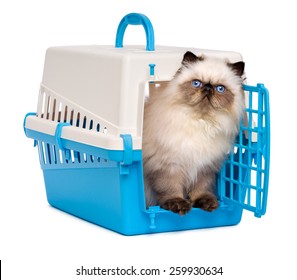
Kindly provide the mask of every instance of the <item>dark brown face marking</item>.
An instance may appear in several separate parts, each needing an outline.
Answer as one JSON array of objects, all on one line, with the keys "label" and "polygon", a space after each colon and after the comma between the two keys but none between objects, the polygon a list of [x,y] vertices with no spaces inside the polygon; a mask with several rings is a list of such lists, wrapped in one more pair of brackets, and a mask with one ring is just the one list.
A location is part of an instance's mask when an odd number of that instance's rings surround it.
[{"label": "dark brown face marking", "polygon": [[192,84],[193,79],[180,85],[180,90],[183,97],[185,103],[191,106],[195,106],[199,111],[206,113],[210,110],[227,110],[231,109],[234,99],[234,94],[225,87],[224,92],[219,92],[217,87],[223,86],[222,84],[214,85],[208,82],[204,83],[201,81],[202,85],[196,89]]}]

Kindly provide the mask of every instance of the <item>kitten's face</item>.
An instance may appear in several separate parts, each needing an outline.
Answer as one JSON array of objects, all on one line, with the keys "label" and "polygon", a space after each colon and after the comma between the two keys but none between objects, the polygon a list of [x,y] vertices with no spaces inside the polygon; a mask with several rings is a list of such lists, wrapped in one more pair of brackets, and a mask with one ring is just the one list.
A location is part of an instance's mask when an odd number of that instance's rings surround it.
[{"label": "kitten's face", "polygon": [[184,103],[194,108],[198,112],[202,114],[208,114],[212,115],[218,111],[233,112],[238,104],[242,102],[243,95],[242,88],[242,76],[244,69],[244,62],[239,62],[232,64],[217,58],[203,57],[199,57],[188,51],[184,56],[181,67],[176,74],[174,80],[176,80],[180,95]]}]

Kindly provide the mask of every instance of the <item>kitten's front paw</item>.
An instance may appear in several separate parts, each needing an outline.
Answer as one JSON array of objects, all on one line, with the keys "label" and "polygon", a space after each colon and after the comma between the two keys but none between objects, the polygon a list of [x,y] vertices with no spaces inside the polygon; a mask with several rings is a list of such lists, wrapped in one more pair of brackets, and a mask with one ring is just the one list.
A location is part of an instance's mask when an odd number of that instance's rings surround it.
[{"label": "kitten's front paw", "polygon": [[210,212],[218,208],[219,204],[217,198],[212,194],[205,194],[199,198],[193,203],[193,207],[197,208],[201,208],[203,210]]},{"label": "kitten's front paw", "polygon": [[166,200],[162,206],[163,209],[169,210],[175,213],[177,213],[181,215],[184,215],[190,211],[192,207],[191,202],[182,198],[172,198],[174,199],[170,199]]}]

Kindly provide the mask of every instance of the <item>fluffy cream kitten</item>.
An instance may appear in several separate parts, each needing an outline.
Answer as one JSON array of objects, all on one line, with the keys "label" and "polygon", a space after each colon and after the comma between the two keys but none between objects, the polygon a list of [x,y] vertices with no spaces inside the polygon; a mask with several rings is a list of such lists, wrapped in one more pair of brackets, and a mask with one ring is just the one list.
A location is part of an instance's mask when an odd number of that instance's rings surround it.
[{"label": "fluffy cream kitten", "polygon": [[238,132],[240,119],[242,118],[244,110],[244,95],[242,90],[244,66],[244,62],[231,63],[222,59],[205,56],[198,56],[188,51],[183,58],[181,67],[170,82],[156,93],[150,95],[145,105],[143,139],[143,156],[146,202],[147,206],[154,205],[159,205],[163,208],[184,215],[193,207],[197,207],[207,211],[212,211],[218,207],[215,186],[216,175],[219,170],[224,159],[232,147],[234,139]]}]

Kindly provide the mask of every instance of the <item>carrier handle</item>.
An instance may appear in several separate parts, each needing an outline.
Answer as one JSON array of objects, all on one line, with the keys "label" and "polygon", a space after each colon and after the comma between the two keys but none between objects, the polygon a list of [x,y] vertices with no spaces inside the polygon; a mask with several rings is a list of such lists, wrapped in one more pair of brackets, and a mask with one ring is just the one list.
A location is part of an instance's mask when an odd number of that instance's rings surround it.
[{"label": "carrier handle", "polygon": [[123,46],[123,39],[125,31],[128,25],[142,25],[144,28],[146,35],[146,50],[149,51],[153,51],[155,50],[154,39],[154,30],[151,22],[148,17],[142,14],[138,13],[130,13],[123,17],[123,18],[120,22],[117,30],[115,47],[118,48],[122,48]]}]

